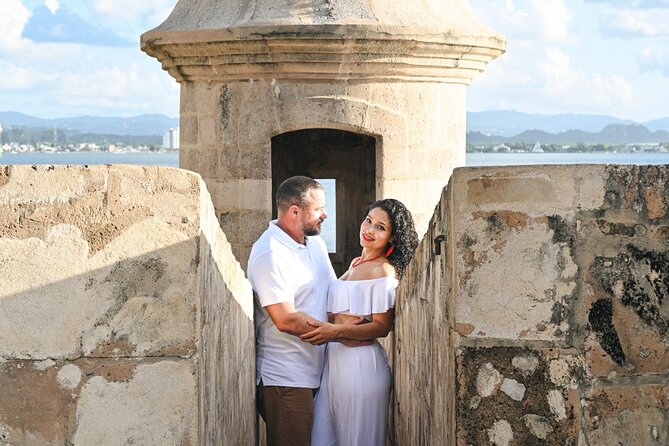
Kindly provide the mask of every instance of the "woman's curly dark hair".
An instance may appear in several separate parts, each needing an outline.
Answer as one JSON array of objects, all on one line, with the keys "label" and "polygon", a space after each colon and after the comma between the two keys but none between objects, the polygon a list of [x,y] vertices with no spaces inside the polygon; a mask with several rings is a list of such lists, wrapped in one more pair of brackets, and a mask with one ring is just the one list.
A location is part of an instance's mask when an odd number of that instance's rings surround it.
[{"label": "woman's curly dark hair", "polygon": [[369,206],[367,213],[376,208],[381,209],[387,213],[391,221],[391,238],[394,249],[388,257],[388,261],[395,269],[397,278],[401,279],[419,243],[419,241],[412,216],[406,206],[396,199],[383,199],[376,201]]}]

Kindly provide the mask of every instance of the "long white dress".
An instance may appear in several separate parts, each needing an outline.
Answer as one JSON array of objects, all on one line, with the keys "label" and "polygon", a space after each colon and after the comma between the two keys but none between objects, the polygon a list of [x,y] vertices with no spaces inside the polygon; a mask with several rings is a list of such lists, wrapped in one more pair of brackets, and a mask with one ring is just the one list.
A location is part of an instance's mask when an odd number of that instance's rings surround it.
[{"label": "long white dress", "polygon": [[[312,446],[385,446],[391,377],[386,352],[376,340],[372,345],[349,348],[338,342],[330,342],[327,347],[325,364],[320,387],[316,397],[314,411],[314,423],[312,431]],[[331,283],[328,295],[328,312],[348,314],[365,317],[371,320],[372,313],[384,313],[395,305],[395,293],[398,283],[394,277],[389,276],[376,279],[355,281],[347,281],[337,280]]]}]

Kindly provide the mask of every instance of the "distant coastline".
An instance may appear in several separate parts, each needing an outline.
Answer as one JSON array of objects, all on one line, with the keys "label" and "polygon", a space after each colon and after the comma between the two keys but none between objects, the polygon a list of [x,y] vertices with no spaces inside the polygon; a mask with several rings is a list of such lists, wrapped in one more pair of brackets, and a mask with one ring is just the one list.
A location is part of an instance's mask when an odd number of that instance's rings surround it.
[{"label": "distant coastline", "polygon": [[[485,153],[466,153],[466,166],[473,166],[524,165],[543,164],[669,164],[669,153],[655,153],[651,152],[627,153],[600,152],[584,153]],[[41,153],[8,153],[0,158],[0,164],[4,165],[19,164],[69,164],[73,165],[118,164],[153,165],[175,167],[179,167],[179,154],[176,150],[171,152],[119,153],[90,152],[86,153],[67,152]]]},{"label": "distant coastline", "polygon": [[[467,112],[466,152],[471,153],[655,153],[669,153],[669,117],[639,123],[604,115],[566,114],[551,115],[533,114],[511,111],[486,111],[482,112]],[[39,118],[16,112],[0,112],[0,153],[163,153],[171,145],[165,145],[165,134],[179,125],[179,119],[157,114],[128,117],[105,117],[85,116],[49,119]]]}]

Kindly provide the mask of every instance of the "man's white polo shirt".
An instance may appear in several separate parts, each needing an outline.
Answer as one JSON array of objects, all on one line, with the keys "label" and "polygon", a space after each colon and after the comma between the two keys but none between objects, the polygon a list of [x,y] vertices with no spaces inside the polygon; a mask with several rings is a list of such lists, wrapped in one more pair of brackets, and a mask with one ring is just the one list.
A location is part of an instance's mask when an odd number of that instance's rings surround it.
[{"label": "man's white polo shirt", "polygon": [[305,246],[296,242],[272,221],[267,229],[252,247],[248,265],[248,277],[254,291],[254,311],[256,335],[256,379],[257,383],[262,379],[264,385],[309,388],[319,388],[324,359],[324,346],[314,346],[301,340],[295,336],[279,331],[270,317],[265,307],[273,304],[290,302],[299,311],[321,321],[327,321],[326,305],[329,282],[337,278],[329,260],[325,243],[319,236],[307,237]]}]

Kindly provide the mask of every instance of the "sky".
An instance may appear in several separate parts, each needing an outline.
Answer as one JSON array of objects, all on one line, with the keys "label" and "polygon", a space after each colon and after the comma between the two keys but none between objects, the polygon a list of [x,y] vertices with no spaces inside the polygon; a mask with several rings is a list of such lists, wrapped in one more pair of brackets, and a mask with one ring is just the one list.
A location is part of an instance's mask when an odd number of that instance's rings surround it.
[{"label": "sky", "polygon": [[[669,116],[669,0],[468,0],[478,19],[507,37],[507,53],[489,64],[485,72],[475,78],[468,90],[468,111],[505,110],[547,114],[568,113],[604,114],[640,122]],[[178,117],[179,86],[160,66],[159,62],[139,50],[139,36],[162,22],[175,6],[177,0],[0,0],[0,52],[0,111],[17,111],[44,118],[86,115],[103,116],[133,116],[146,113],[158,113]]]}]

